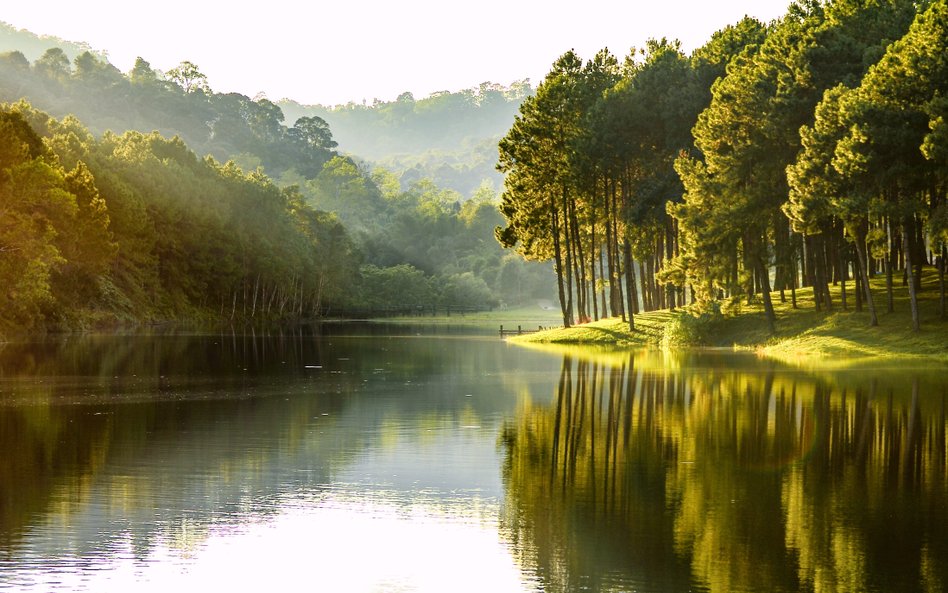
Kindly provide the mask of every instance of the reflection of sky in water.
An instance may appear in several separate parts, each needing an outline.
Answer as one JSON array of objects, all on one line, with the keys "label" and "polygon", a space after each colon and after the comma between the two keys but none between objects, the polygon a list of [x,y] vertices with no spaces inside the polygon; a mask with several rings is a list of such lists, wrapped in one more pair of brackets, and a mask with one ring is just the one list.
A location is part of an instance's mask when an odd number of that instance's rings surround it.
[{"label": "reflection of sky in water", "polygon": [[[509,348],[497,340],[337,340],[265,342],[211,347],[204,341],[137,341],[52,354],[9,367],[0,349],[0,582],[0,591],[358,591],[713,591],[940,591],[948,581],[948,540],[945,536],[945,413],[948,397],[944,373],[844,371],[823,375],[723,352],[684,354],[580,351],[541,353]],[[112,361],[109,372],[95,371],[99,359]]]},{"label": "reflection of sky in water", "polygon": [[308,412],[302,439],[269,433],[252,426],[241,434],[239,422],[222,420],[198,430],[177,430],[151,440],[146,450],[126,458],[117,452],[78,501],[74,489],[64,488],[52,505],[62,513],[52,512],[28,531],[14,563],[0,562],[0,591],[9,586],[25,591],[167,591],[184,590],[441,591],[533,591],[497,527],[503,491],[497,435],[502,416],[471,415],[471,394],[450,392],[442,397],[458,401],[458,408],[431,414],[400,413],[391,408],[397,399],[379,395],[330,413]]},{"label": "reflection of sky in water", "polygon": [[268,520],[211,528],[199,544],[185,541],[162,542],[144,558],[135,559],[130,543],[118,549],[110,560],[86,565],[70,562],[60,567],[16,578],[11,584],[23,591],[83,590],[100,592],[214,590],[245,591],[408,591],[431,592],[460,591],[529,591],[537,589],[522,580],[521,572],[489,516],[497,514],[496,504],[486,504],[478,518],[403,500],[393,501],[374,496],[362,501],[330,495],[315,500],[284,507]]}]

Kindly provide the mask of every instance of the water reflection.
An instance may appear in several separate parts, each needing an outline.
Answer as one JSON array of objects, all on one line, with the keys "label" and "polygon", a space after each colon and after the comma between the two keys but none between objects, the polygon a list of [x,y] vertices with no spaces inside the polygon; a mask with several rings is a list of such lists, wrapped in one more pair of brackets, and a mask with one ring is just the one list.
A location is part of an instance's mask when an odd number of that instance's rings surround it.
[{"label": "water reflection", "polygon": [[[547,377],[552,361],[507,347],[495,339],[420,336],[330,334],[326,335],[95,337],[5,347],[0,354],[0,579],[0,589],[94,591],[163,590],[203,580],[209,585],[245,590],[249,585],[278,589],[302,578],[327,590],[521,590],[531,590],[497,531],[497,517],[502,492],[496,436],[501,419],[515,408],[509,395]],[[483,565],[475,578],[461,578],[460,566]],[[443,568],[418,569],[436,558]],[[455,587],[445,587],[452,570]]]},{"label": "water reflection", "polygon": [[307,588],[338,591],[943,591],[948,583],[947,384],[943,370],[900,369],[827,373],[795,370],[727,352],[674,356],[659,353],[531,352],[487,336],[435,335],[385,326],[251,335],[112,337],[92,336],[0,347],[0,590],[77,591],[172,590],[177,587],[249,590]]},{"label": "water reflection", "polygon": [[948,584],[948,482],[946,478],[946,384],[943,372],[882,374],[858,372],[819,377],[731,356],[638,354],[606,357],[568,355],[564,359],[552,403],[525,403],[503,430],[504,479],[507,490],[504,523],[524,565],[535,567],[547,591],[608,590],[682,591],[697,588],[715,592],[754,591],[943,591]]}]

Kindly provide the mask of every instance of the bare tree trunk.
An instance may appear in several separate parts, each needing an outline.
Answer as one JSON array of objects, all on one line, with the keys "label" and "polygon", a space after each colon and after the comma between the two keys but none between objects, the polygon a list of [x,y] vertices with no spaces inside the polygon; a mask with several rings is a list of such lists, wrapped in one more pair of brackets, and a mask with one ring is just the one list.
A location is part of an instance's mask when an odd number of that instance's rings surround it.
[{"label": "bare tree trunk", "polygon": [[[671,262],[674,254],[674,237],[673,220],[671,216],[665,215],[665,262]],[[677,296],[675,286],[670,282],[666,284],[666,299],[668,308],[674,310],[677,304]]]},{"label": "bare tree trunk", "polygon": [[[640,314],[638,281],[636,279],[634,262],[632,261],[631,250],[631,246],[629,249],[628,262],[626,269],[626,289],[628,304],[628,315]],[[623,309],[623,320],[625,320],[625,312]]]},{"label": "bare tree trunk", "polygon": [[856,233],[855,242],[863,284],[865,291],[865,296],[870,315],[870,326],[878,326],[878,320],[869,281],[868,260],[866,246],[866,230],[863,222]]},{"label": "bare tree trunk", "polygon": [[823,303],[821,284],[817,279],[815,269],[816,268],[814,255],[815,251],[813,246],[814,240],[812,236],[808,235],[804,239],[806,267],[809,275],[807,275],[813,290],[813,294],[815,310],[819,312],[822,311]]},{"label": "bare tree trunk", "polygon": [[944,320],[944,319],[948,318],[948,313],[946,313],[946,255],[948,255],[948,250],[945,245],[942,245],[939,252],[938,261],[940,300],[940,318]]},{"label": "bare tree trunk", "polygon": [[886,220],[887,244],[886,255],[884,263],[886,278],[887,300],[887,312],[891,313],[894,312],[894,298],[893,275],[893,259],[895,248],[891,219],[887,217]]},{"label": "bare tree trunk", "polygon": [[575,209],[575,201],[565,200],[568,219],[567,230],[571,237],[572,251],[572,259],[575,273],[577,308],[580,323],[586,323],[589,319],[587,304],[587,295],[588,285],[585,270],[585,262],[579,230],[578,220]]},{"label": "bare tree trunk", "polygon": [[564,327],[571,327],[571,313],[566,295],[564,293],[564,283],[565,279],[561,245],[560,240],[558,214],[555,205],[555,201],[551,199],[550,204],[551,230],[553,240],[555,272],[557,279],[557,284],[559,301],[563,318]]},{"label": "bare tree trunk", "polygon": [[568,212],[567,195],[567,190],[565,186],[562,188],[563,210],[563,215],[566,217],[562,224],[564,231],[565,249],[566,287],[567,309],[569,316],[569,323],[567,327],[574,324],[573,289],[573,274],[572,247],[570,236],[570,225]]},{"label": "bare tree trunk", "polygon": [[775,325],[775,313],[771,297],[771,288],[768,268],[767,263],[766,244],[763,238],[751,237],[752,231],[745,234],[748,240],[745,247],[749,250],[754,261],[757,273],[761,286],[761,293],[764,306],[765,316],[770,334],[775,334],[776,330]]},{"label": "bare tree trunk", "polygon": [[905,261],[905,266],[909,291],[913,331],[918,332],[920,328],[916,286],[914,279],[914,273],[912,260],[913,256],[910,241],[911,224],[908,217],[903,218],[903,246]]},{"label": "bare tree trunk", "polygon": [[[597,294],[600,290],[596,283],[596,268],[597,264],[596,259],[596,245],[595,222],[596,218],[594,212],[590,219],[590,228],[591,237],[590,254],[590,273],[592,293],[591,303],[592,305],[593,319],[598,321],[599,317]],[[601,263],[601,256],[600,259],[600,265]]]},{"label": "bare tree trunk", "polygon": [[845,251],[846,243],[843,234],[843,224],[837,224],[838,230],[835,236],[837,244],[837,273],[840,284],[840,288],[841,306],[844,311],[848,310],[847,288],[846,284],[847,280],[847,270],[848,264]]},{"label": "bare tree trunk", "polygon": [[[606,278],[607,278],[603,263],[606,255],[603,252],[601,247],[598,260],[600,278],[603,283],[608,283],[609,288],[607,289],[611,290],[611,280],[607,281]],[[604,317],[610,317],[609,308],[607,308],[606,295],[607,286],[604,284],[600,293],[600,299],[602,315]]]},{"label": "bare tree trunk", "polygon": [[635,289],[635,280],[633,270],[633,265],[631,253],[631,247],[627,239],[623,242],[623,251],[626,275],[628,306],[628,319],[630,331],[635,330],[633,309],[634,311],[634,304],[631,299]]}]

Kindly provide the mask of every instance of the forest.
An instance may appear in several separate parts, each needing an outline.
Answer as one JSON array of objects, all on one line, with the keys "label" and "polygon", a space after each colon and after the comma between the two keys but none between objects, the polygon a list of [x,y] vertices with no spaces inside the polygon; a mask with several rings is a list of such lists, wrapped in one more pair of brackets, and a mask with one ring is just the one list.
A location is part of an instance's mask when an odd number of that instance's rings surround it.
[{"label": "forest", "polygon": [[[496,231],[499,241],[532,260],[554,260],[564,326],[609,316],[625,318],[632,330],[637,312],[691,305],[713,314],[739,308],[742,301],[761,301],[772,333],[776,323],[771,293],[796,304],[796,289],[812,286],[817,309],[846,308],[853,299],[871,326],[878,323],[877,309],[893,307],[893,284],[907,285],[914,328],[918,330],[917,298],[923,266],[939,267],[942,319],[945,315],[945,260],[948,237],[948,126],[948,5],[946,1],[865,0],[803,1],[791,4],[785,16],[767,25],[749,17],[720,31],[688,57],[675,41],[653,40],[621,61],[605,49],[584,63],[573,51],[563,54],[521,108],[500,146],[500,167],[506,176],[501,208],[507,223]],[[878,304],[867,279],[885,274],[885,301]],[[841,285],[840,303],[832,300],[829,285]]]},{"label": "forest", "polygon": [[[896,285],[907,287],[914,326],[919,326],[916,302],[924,267],[937,266],[944,317],[948,171],[948,62],[948,3],[899,0],[807,0],[791,4],[783,17],[767,24],[748,17],[717,32],[688,56],[677,41],[653,39],[621,60],[605,48],[585,63],[573,50],[562,55],[534,91],[527,80],[505,87],[489,83],[461,92],[329,108],[214,91],[197,65],[187,61],[163,73],[140,57],[127,74],[81,44],[60,43],[0,25],[0,49],[23,45],[0,54],[2,116],[0,273],[5,284],[0,332],[123,322],[186,319],[239,321],[516,305],[556,294],[565,326],[611,316],[629,321],[642,311],[689,306],[714,314],[740,309],[741,302],[762,302],[772,332],[777,322],[771,297],[797,304],[797,289],[811,287],[818,310],[855,305],[876,326],[880,309],[892,311]],[[485,165],[495,163],[504,185],[499,200]],[[874,294],[867,279],[885,277],[885,294]],[[836,303],[829,286],[841,287]]]},{"label": "forest", "polygon": [[496,192],[488,181],[467,194],[440,186],[424,175],[409,179],[340,151],[327,122],[317,115],[300,114],[289,127],[279,106],[265,98],[213,92],[197,65],[186,61],[168,72],[155,71],[143,58],[126,75],[84,46],[42,39],[3,25],[0,40],[6,48],[19,43],[37,56],[31,60],[22,50],[9,49],[0,58],[0,126],[0,277],[8,289],[0,295],[0,333],[175,320],[243,322],[396,311],[431,311],[513,305],[552,295],[553,278],[549,265],[527,262],[503,249],[493,238],[494,228],[501,223]]},{"label": "forest", "polygon": [[513,82],[509,87],[487,82],[481,83],[478,87],[457,92],[441,91],[419,100],[407,91],[391,102],[375,100],[371,105],[352,103],[330,107],[301,105],[288,99],[276,102],[291,121],[304,116],[318,116],[329,124],[342,150],[382,166],[398,175],[404,188],[423,178],[431,179],[439,186],[470,195],[486,184],[493,188],[500,188],[504,179],[496,169],[498,142],[510,126],[522,101],[533,92],[528,80]]}]

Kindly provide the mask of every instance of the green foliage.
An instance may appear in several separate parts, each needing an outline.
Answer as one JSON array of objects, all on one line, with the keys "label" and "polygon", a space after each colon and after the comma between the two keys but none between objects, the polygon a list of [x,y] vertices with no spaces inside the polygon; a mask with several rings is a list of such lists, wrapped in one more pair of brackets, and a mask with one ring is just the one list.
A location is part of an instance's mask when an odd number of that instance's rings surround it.
[{"label": "green foliage", "polygon": [[662,346],[667,347],[698,347],[716,344],[721,330],[725,322],[725,318],[717,303],[713,303],[701,310],[683,310],[675,313],[665,325]]},{"label": "green foliage", "polygon": [[31,67],[24,68],[25,55],[17,52],[0,57],[0,101],[14,101],[27,96],[33,105],[57,117],[76,116],[98,134],[111,130],[135,130],[145,133],[157,130],[167,137],[178,135],[197,154],[210,154],[223,163],[239,155],[255,157],[270,175],[279,176],[292,171],[308,179],[314,178],[334,153],[335,142],[327,124],[317,117],[301,118],[291,129],[284,125],[284,116],[279,106],[264,98],[254,100],[235,93],[219,94],[212,91],[205,76],[194,63],[185,61],[162,76],[140,57],[128,75],[123,75],[102,56],[86,51],[78,52],[71,64],[68,53],[58,47],[51,47],[35,60]]},{"label": "green foliage", "polygon": [[471,272],[457,273],[444,278],[443,284],[440,290],[442,303],[460,307],[481,308],[486,306],[493,307],[498,304],[490,288],[484,280]]},{"label": "green foliage", "polygon": [[364,266],[360,269],[361,279],[361,298],[357,303],[361,306],[378,310],[382,310],[388,307],[409,305],[414,306],[429,306],[434,305],[428,279],[423,272],[407,264],[401,264],[389,267],[379,267],[371,264]]},{"label": "green foliage", "polygon": [[184,61],[178,66],[171,69],[166,73],[168,80],[179,86],[186,93],[202,92],[207,93],[210,89],[207,79],[207,76],[202,73],[196,65],[189,61]]},{"label": "green foliage", "polygon": [[86,51],[93,51],[87,43],[78,43],[67,41],[57,37],[44,35],[39,36],[23,29],[19,30],[4,22],[0,21],[0,52],[9,51],[19,53],[29,60],[34,60],[39,57],[47,50],[53,48],[61,48],[67,56],[71,59]]},{"label": "green foliage", "polygon": [[506,87],[491,83],[484,83],[475,88],[455,92],[441,91],[422,99],[416,99],[408,92],[391,102],[376,101],[369,105],[352,103],[333,107],[303,105],[287,100],[278,103],[290,119],[308,117],[316,117],[328,122],[343,150],[371,162],[373,167],[383,167],[393,172],[400,182],[402,191],[423,179],[430,179],[440,187],[454,190],[469,198],[485,181],[497,188],[502,184],[502,177],[495,169],[498,141],[514,116],[521,101],[533,92],[525,80]]},{"label": "green foliage", "polygon": [[[121,318],[188,317],[244,319],[311,315],[333,302],[345,299],[354,286],[358,259],[354,245],[336,218],[311,209],[296,188],[280,188],[260,172],[246,174],[234,165],[196,157],[180,139],[136,132],[106,135],[98,142],[72,117],[60,122],[23,103],[0,111],[0,200],[4,213],[0,236],[0,275],[10,289],[1,295],[0,327],[21,329],[75,323],[92,309]],[[60,162],[75,163],[69,171]]]}]

